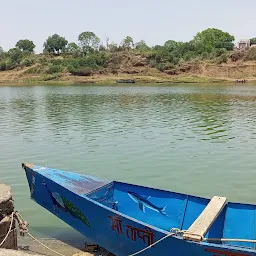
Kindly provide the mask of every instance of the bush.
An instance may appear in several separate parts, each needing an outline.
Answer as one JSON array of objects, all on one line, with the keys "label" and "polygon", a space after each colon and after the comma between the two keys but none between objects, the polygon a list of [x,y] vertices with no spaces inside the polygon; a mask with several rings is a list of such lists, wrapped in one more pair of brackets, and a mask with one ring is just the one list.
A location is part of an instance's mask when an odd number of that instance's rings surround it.
[{"label": "bush", "polygon": [[35,66],[37,67],[32,67],[25,71],[24,73],[27,74],[38,74],[42,73],[42,67],[40,66]]},{"label": "bush", "polygon": [[186,53],[183,58],[184,58],[185,61],[190,61],[188,60],[192,59],[193,55],[192,57],[192,54],[188,53]]},{"label": "bush", "polygon": [[218,49],[214,49],[213,53],[215,57],[219,57],[228,51],[224,48],[216,48]]},{"label": "bush", "polygon": [[165,70],[165,64],[161,63],[158,63],[156,66],[157,69],[162,72]]},{"label": "bush", "polygon": [[149,63],[152,68],[156,67],[157,63],[156,59],[150,59]]},{"label": "bush", "polygon": [[228,59],[227,55],[226,54],[222,54],[217,60],[217,62],[218,64],[227,63]]},{"label": "bush", "polygon": [[232,61],[237,62],[235,61],[242,60],[246,57],[246,52],[244,51],[237,51],[235,52],[230,56]]},{"label": "bush", "polygon": [[62,65],[63,61],[60,59],[54,59],[50,61],[52,62],[51,63],[54,65]]},{"label": "bush", "polygon": [[81,69],[73,69],[69,70],[70,73],[75,76],[89,76],[93,75],[92,70],[85,68]]},{"label": "bush", "polygon": [[73,58],[69,59],[65,59],[65,60],[63,64],[68,67],[75,67],[73,68],[77,69],[81,67],[79,63],[79,59]]},{"label": "bush", "polygon": [[172,62],[175,66],[176,65],[180,62],[180,59],[177,57],[174,57]]},{"label": "bush", "polygon": [[88,67],[92,69],[97,69],[98,67],[97,62],[96,64],[96,59],[92,56],[88,55],[90,56],[83,57],[85,58],[80,58],[79,61],[79,65],[83,67]]},{"label": "bush", "polygon": [[20,65],[23,67],[26,66],[27,67],[32,66],[35,62],[35,60],[31,58],[27,58],[23,60],[22,61]]},{"label": "bush", "polygon": [[64,68],[62,65],[50,65],[47,71],[48,74],[60,73],[61,72],[65,69]]},{"label": "bush", "polygon": [[203,52],[201,55],[201,59],[204,60],[206,60],[209,56],[207,52]]},{"label": "bush", "polygon": [[47,64],[48,63],[48,59],[45,57],[41,57],[43,58],[39,58],[39,63],[42,64]]},{"label": "bush", "polygon": [[13,62],[11,59],[7,59],[6,64],[6,70],[11,70],[17,67],[18,67],[18,63]]},{"label": "bush", "polygon": [[0,71],[5,71],[7,67],[6,62],[2,61],[1,63],[0,61]]},{"label": "bush", "polygon": [[255,49],[254,47],[250,49],[247,55],[246,59],[249,60],[256,60],[256,47]]}]

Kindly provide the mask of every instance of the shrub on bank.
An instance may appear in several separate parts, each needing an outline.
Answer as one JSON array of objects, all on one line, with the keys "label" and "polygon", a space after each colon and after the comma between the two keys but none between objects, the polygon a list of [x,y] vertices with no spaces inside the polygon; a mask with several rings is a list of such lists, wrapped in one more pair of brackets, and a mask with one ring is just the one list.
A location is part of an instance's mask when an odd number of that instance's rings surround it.
[{"label": "shrub on bank", "polygon": [[7,67],[7,65],[5,61],[1,61],[3,62],[0,62],[0,71],[5,71]]},{"label": "shrub on bank", "polygon": [[69,67],[68,70],[72,75],[77,76],[89,76],[93,75],[93,73],[91,69],[86,68],[76,69],[72,67]]},{"label": "shrub on bank", "polygon": [[250,48],[250,50],[248,52],[246,59],[249,60],[256,60],[256,47],[252,47],[254,48]]},{"label": "shrub on bank", "polygon": [[65,68],[61,65],[51,65],[47,68],[49,69],[45,72],[49,74],[59,73],[63,71],[64,69]]},{"label": "shrub on bank", "polygon": [[32,66],[35,62],[35,60],[31,58],[27,58],[23,60],[22,59],[20,66],[23,67],[27,67]]}]

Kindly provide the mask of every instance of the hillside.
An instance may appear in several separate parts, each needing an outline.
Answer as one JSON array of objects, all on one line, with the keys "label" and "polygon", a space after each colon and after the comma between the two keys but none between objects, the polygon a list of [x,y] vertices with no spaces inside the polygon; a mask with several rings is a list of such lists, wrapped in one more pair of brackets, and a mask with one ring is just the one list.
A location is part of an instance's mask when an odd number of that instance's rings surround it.
[{"label": "hillside", "polygon": [[20,66],[10,70],[0,71],[0,84],[22,84],[30,83],[34,84],[39,83],[58,83],[62,84],[85,83],[115,83],[117,79],[136,79],[137,82],[150,83],[181,82],[203,82],[226,81],[234,81],[237,79],[245,79],[249,81],[256,81],[256,61],[249,60],[248,55],[252,51],[248,51],[241,53],[230,53],[225,63],[219,63],[215,60],[204,60],[194,59],[174,65],[167,65],[160,67],[153,67],[149,57],[134,51],[126,51],[109,54],[103,66],[96,69],[80,68],[79,71],[73,71],[73,67],[65,57],[39,54],[34,56],[33,64],[26,66]]}]

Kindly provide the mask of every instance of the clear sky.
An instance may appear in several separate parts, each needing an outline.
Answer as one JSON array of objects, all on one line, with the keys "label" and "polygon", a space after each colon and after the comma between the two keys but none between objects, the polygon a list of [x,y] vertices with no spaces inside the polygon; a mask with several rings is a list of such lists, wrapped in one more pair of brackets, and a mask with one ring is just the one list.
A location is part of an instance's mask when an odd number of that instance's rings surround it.
[{"label": "clear sky", "polygon": [[129,35],[133,37],[135,42],[143,39],[150,45],[162,44],[166,41],[170,39],[178,41],[190,41],[196,33],[210,27],[215,27],[230,33],[236,37],[236,40],[247,38],[256,37],[256,0],[250,0],[245,1],[237,0],[217,0],[213,1],[207,0],[126,0],[20,0],[0,0],[1,25],[0,26],[0,45],[6,50],[15,46],[16,42],[21,39],[31,39],[37,45],[36,52],[40,52],[47,37],[55,33],[65,37],[69,42],[76,41],[79,34],[84,31],[92,31],[104,41],[107,34],[111,41],[120,43],[125,36]]}]

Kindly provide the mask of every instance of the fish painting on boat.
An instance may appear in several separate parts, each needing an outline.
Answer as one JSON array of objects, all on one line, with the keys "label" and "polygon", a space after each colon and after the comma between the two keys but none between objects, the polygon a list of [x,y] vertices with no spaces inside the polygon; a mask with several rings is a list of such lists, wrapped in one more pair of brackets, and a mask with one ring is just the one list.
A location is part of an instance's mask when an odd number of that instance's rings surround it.
[{"label": "fish painting on boat", "polygon": [[51,192],[47,186],[45,182],[42,184],[45,185],[47,189],[51,199],[52,199],[54,210],[55,211],[57,207],[57,215],[59,215],[60,209],[65,212],[69,212],[73,217],[81,220],[86,226],[90,227],[90,225],[87,219],[81,211],[72,203],[58,193],[56,192]]},{"label": "fish painting on boat", "polygon": [[227,256],[247,256],[256,255],[256,205],[227,202],[225,197],[214,197],[210,199],[163,190],[115,181],[104,180],[91,176],[28,164],[23,164],[28,182],[32,199],[85,236],[93,243],[97,244],[118,256],[127,256],[142,250],[139,255],[144,256],[152,256],[159,255],[168,256],[172,255]]},{"label": "fish painting on boat", "polygon": [[150,196],[146,198],[143,197],[134,192],[129,191],[127,192],[131,199],[137,203],[138,203],[140,209],[145,213],[145,209],[146,207],[150,209],[158,212],[162,214],[166,215],[165,211],[166,207],[159,207],[150,202],[149,200],[151,196]]}]

